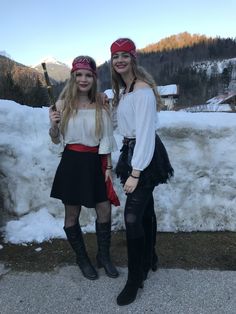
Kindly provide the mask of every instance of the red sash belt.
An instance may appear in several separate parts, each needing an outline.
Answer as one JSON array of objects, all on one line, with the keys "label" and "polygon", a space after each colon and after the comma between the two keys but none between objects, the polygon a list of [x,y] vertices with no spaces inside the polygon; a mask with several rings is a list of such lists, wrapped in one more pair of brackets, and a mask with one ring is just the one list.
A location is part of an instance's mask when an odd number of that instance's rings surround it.
[{"label": "red sash belt", "polygon": [[[112,182],[108,176],[108,178],[106,182],[106,187],[108,200],[115,206],[120,206],[120,202],[116,193],[113,186]],[[98,153],[98,146],[92,147],[81,144],[67,144],[66,147],[66,149],[75,151],[80,152],[87,152]],[[107,167],[107,155],[104,154],[99,156],[101,156],[101,163],[103,175],[105,176],[105,172]]]},{"label": "red sash belt", "polygon": [[92,147],[81,144],[68,144],[66,145],[66,149],[67,149],[80,152],[90,152],[97,153],[98,151],[98,146]]}]

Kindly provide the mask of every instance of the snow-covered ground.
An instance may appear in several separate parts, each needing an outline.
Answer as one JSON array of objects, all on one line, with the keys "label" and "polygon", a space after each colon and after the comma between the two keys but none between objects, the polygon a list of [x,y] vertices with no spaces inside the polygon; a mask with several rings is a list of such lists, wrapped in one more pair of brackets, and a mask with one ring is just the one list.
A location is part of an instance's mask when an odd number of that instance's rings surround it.
[{"label": "snow-covered ground", "polygon": [[[227,230],[236,231],[236,114],[230,113],[197,113],[164,111],[159,113],[159,133],[168,151],[171,162],[175,170],[175,177],[167,184],[161,185],[156,188],[154,194],[158,226],[158,231],[180,231]],[[0,210],[5,218],[2,222],[6,241],[14,243],[19,243],[35,241],[40,242],[56,237],[65,238],[63,228],[64,208],[60,201],[50,198],[50,190],[55,171],[60,159],[58,155],[58,146],[51,143],[48,133],[49,124],[48,113],[48,108],[33,108],[17,104],[12,101],[0,100],[0,129],[1,133],[0,142],[0,197],[3,201],[3,206]],[[113,206],[113,229],[123,229],[123,212],[125,197],[118,180],[114,178],[115,188],[120,198],[121,206],[117,208]],[[84,232],[94,232],[95,210],[83,208],[81,218]],[[117,162],[119,151],[112,154],[113,164]],[[115,131],[115,136],[119,146],[121,146],[121,138]]]}]

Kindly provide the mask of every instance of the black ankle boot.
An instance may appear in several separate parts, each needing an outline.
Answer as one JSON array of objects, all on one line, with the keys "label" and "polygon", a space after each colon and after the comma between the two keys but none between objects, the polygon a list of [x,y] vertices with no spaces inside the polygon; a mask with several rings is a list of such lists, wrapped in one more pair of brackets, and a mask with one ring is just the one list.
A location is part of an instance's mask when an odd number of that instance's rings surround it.
[{"label": "black ankle boot", "polygon": [[128,279],[123,289],[117,298],[117,304],[121,306],[130,304],[135,301],[139,288],[143,288],[143,265],[144,243],[144,237],[134,239],[127,239],[128,261]]},{"label": "black ankle boot", "polygon": [[108,276],[112,278],[117,278],[119,274],[117,270],[113,264],[112,263],[110,257],[110,253],[111,231],[111,222],[105,223],[98,223],[96,220],[96,231],[98,247],[98,252],[96,257],[97,261],[98,268],[99,268],[103,267],[107,275]]},{"label": "black ankle boot", "polygon": [[80,268],[81,271],[85,278],[92,280],[98,279],[98,275],[89,258],[86,251],[84,242],[81,229],[78,223],[76,225],[66,228],[64,226],[64,230],[66,234],[68,240],[73,250],[75,251],[76,255],[76,259],[77,263]]}]

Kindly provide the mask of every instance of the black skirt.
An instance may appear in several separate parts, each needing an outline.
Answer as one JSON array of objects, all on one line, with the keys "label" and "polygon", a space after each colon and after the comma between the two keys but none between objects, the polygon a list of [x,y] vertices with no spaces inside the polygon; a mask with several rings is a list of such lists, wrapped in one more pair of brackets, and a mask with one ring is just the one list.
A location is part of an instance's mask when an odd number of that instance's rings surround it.
[{"label": "black skirt", "polygon": [[[156,134],[154,154],[152,159],[150,163],[147,168],[146,168],[141,172],[139,181],[137,186],[148,187],[154,187],[158,185],[163,183],[167,183],[168,179],[174,175],[174,170],[171,165],[166,149],[159,136]],[[135,145],[136,143],[135,139],[124,139],[122,148],[121,149],[121,154],[118,161],[116,168],[116,174],[120,179],[122,184],[124,184],[131,173],[132,169],[131,162]]]},{"label": "black skirt", "polygon": [[50,196],[62,200],[63,203],[67,205],[82,205],[89,208],[94,208],[96,203],[102,202],[107,200],[107,195],[106,191],[105,178],[102,172],[100,155],[98,153],[86,152],[79,152],[65,149],[55,175]]}]

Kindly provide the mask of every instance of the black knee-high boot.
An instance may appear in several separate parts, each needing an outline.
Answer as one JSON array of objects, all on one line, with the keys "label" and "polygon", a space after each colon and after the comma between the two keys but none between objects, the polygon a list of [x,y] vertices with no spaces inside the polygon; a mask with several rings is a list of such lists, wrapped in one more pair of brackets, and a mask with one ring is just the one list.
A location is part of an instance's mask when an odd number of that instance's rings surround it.
[{"label": "black knee-high boot", "polygon": [[143,221],[143,225],[145,236],[144,257],[144,262],[143,266],[144,274],[144,280],[146,279],[149,271],[151,268],[154,272],[155,271],[157,270],[158,258],[155,250],[156,240],[156,218],[154,215],[150,217],[144,217]]},{"label": "black knee-high boot", "polygon": [[75,251],[76,255],[76,259],[77,263],[79,266],[83,275],[88,279],[93,280],[98,278],[98,275],[94,267],[93,267],[86,251],[81,229],[79,224],[70,227],[64,228],[67,238],[73,250]]},{"label": "black knee-high boot", "polygon": [[117,304],[121,306],[123,305],[127,305],[131,303],[135,300],[137,295],[138,289],[143,287],[143,266],[144,244],[144,237],[133,239],[127,239],[128,261],[128,278],[124,288],[118,296],[117,299]]},{"label": "black knee-high boot", "polygon": [[155,246],[156,248],[156,241],[157,229],[157,225],[156,216],[155,214],[152,218],[152,226],[153,234],[153,238],[152,245],[153,243],[152,250],[152,260],[151,267],[152,271],[157,271],[158,265],[158,261],[159,263],[158,257],[156,253]]},{"label": "black knee-high boot", "polygon": [[97,259],[97,264],[99,268],[103,267],[106,273],[109,277],[114,278],[118,277],[119,274],[117,270],[111,261],[110,254],[111,233],[111,222],[103,223],[98,223],[96,220],[96,231],[98,248]]}]

